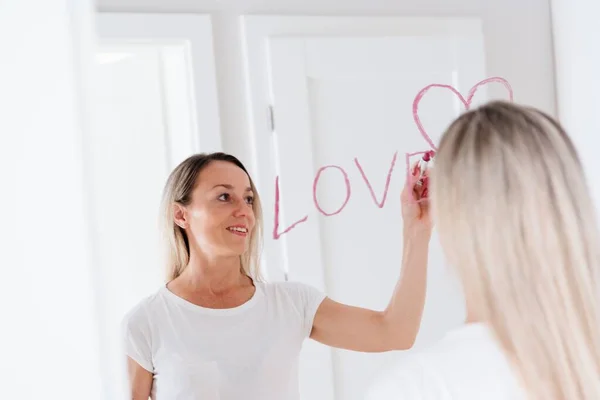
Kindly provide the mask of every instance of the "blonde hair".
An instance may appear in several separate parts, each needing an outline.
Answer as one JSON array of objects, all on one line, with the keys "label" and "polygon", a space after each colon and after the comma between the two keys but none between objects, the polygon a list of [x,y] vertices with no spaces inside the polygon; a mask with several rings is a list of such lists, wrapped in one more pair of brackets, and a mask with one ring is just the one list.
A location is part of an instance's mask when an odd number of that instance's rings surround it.
[{"label": "blonde hair", "polygon": [[[192,193],[196,185],[198,177],[201,171],[214,161],[223,161],[232,163],[248,174],[243,164],[234,156],[220,152],[214,153],[202,153],[191,156],[179,164],[171,173],[164,188],[161,206],[161,230],[165,247],[167,268],[167,282],[177,278],[189,264],[190,252],[188,238],[185,231],[174,222],[174,204],[178,203],[185,206],[192,202]],[[262,210],[258,192],[252,180],[248,175],[254,195],[252,206],[256,222],[254,228],[250,234],[248,249],[240,256],[241,266],[241,272],[256,281],[261,280],[260,267],[260,250],[262,242]]]},{"label": "blonde hair", "polygon": [[504,102],[493,102],[460,116],[443,135],[435,160],[431,183],[432,208],[442,246],[449,262],[458,271],[467,299],[493,331],[508,357],[514,365],[530,400],[583,400],[600,399],[600,333],[598,276],[600,263],[600,244],[594,209],[575,148],[564,130],[549,116],[537,110]]}]

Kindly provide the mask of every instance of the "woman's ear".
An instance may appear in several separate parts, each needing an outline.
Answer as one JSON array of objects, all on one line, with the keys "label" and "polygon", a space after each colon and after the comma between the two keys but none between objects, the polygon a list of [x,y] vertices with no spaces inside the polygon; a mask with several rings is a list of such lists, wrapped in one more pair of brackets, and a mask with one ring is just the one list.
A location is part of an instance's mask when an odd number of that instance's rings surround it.
[{"label": "woman's ear", "polygon": [[173,209],[174,221],[180,228],[185,229],[189,226],[188,222],[187,213],[186,207],[178,203],[173,204]]}]

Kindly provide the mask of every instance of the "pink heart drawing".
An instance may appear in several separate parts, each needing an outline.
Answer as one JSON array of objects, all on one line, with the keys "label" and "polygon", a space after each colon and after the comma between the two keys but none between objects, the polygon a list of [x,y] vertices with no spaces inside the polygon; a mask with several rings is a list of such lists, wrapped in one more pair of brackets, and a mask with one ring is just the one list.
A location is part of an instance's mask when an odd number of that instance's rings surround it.
[{"label": "pink heart drawing", "polygon": [[423,88],[416,96],[413,102],[413,118],[421,135],[434,151],[437,151],[437,148],[423,126],[419,117],[418,110],[420,102],[425,94],[432,88],[443,88],[451,90],[459,99],[464,105],[466,110],[469,110],[474,96],[479,87],[491,83],[500,83],[504,85],[508,92],[510,101],[513,102],[513,91],[508,81],[500,77],[490,77],[475,84],[470,90],[466,99],[462,96],[460,92],[450,85],[438,84],[431,84]]}]

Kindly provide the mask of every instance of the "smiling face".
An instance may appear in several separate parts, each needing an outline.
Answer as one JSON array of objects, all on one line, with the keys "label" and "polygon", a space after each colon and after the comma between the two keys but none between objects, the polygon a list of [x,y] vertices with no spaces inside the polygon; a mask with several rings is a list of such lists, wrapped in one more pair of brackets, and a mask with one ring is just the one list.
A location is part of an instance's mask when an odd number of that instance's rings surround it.
[{"label": "smiling face", "polygon": [[248,175],[240,168],[234,164],[226,161],[213,161],[199,172],[192,195],[191,202],[187,205],[175,204],[175,222],[186,231],[191,247],[197,247],[204,255],[212,258],[223,257],[239,256],[247,250],[250,236],[255,226],[255,216],[253,210],[254,195]]}]

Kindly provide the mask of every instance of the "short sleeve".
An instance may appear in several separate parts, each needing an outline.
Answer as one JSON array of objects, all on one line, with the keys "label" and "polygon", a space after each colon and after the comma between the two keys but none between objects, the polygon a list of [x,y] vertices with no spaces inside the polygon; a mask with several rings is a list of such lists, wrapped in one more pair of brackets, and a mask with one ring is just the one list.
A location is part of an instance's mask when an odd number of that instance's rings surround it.
[{"label": "short sleeve", "polygon": [[122,327],[125,353],[128,356],[149,372],[153,372],[151,337],[150,325],[146,311],[142,303],[128,313],[124,318],[122,322]]},{"label": "short sleeve", "polygon": [[314,319],[317,311],[320,305],[325,298],[325,294],[312,286],[301,283],[297,283],[298,292],[303,308],[303,333],[305,337],[309,336],[312,330]]},{"label": "short sleeve", "polygon": [[276,286],[284,291],[290,299],[292,303],[292,306],[300,320],[299,322],[302,336],[305,338],[309,337],[312,330],[314,319],[319,306],[326,297],[324,293],[312,286],[304,283],[296,282],[278,282]]}]

